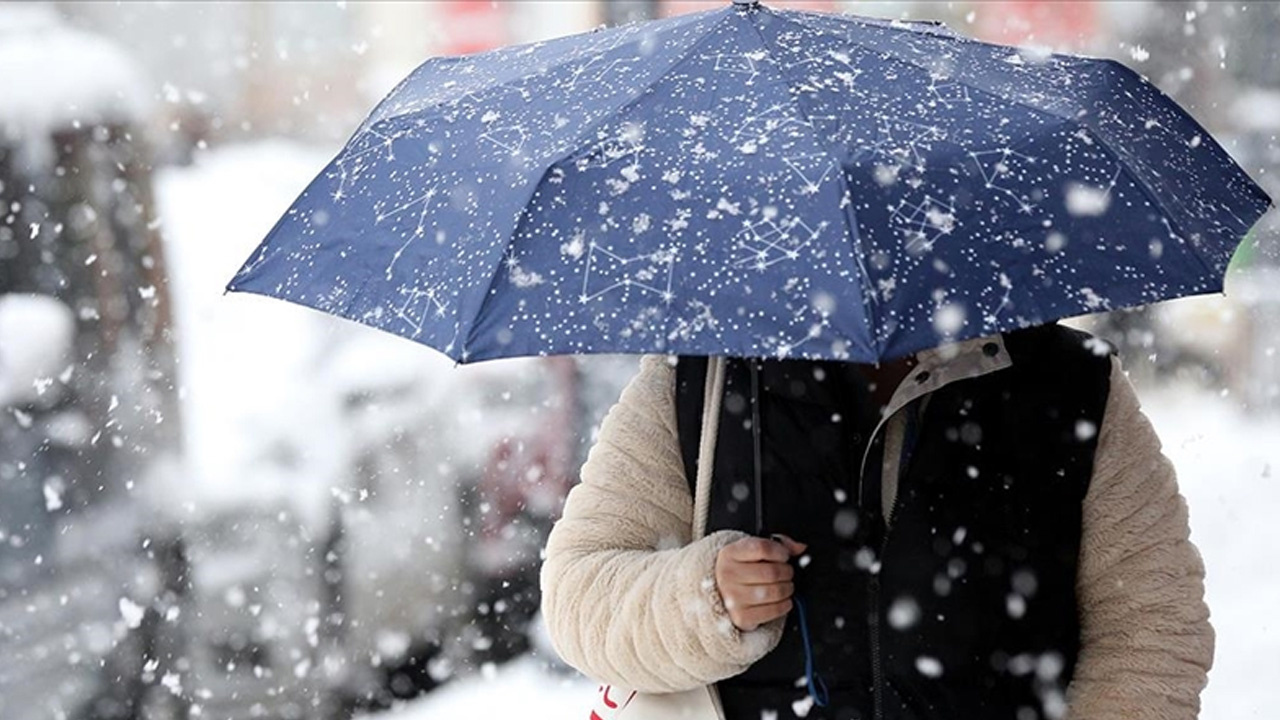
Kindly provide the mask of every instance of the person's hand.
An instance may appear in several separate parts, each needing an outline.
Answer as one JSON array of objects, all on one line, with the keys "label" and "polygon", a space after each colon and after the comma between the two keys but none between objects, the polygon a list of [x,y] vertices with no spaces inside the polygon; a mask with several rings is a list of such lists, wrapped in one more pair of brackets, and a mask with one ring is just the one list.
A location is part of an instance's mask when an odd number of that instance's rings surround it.
[{"label": "person's hand", "polygon": [[726,609],[734,625],[744,631],[750,631],[767,622],[786,615],[792,608],[793,581],[793,569],[789,562],[790,557],[802,554],[808,546],[783,535],[774,535],[774,539],[754,537],[740,539],[722,548],[718,553],[715,565],[715,579]]}]

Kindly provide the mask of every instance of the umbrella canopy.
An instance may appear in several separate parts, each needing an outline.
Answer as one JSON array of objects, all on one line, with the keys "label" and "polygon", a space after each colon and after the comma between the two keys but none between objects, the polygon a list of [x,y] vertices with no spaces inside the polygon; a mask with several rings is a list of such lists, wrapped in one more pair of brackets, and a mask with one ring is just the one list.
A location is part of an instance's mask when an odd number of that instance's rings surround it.
[{"label": "umbrella canopy", "polygon": [[873,362],[956,340],[1087,313],[1218,290],[1234,248],[1271,202],[1200,125],[1152,85],[1115,61],[1025,51],[960,37],[940,26],[740,5],[468,56],[429,59],[396,87],[286,212],[228,288],[275,296],[403,335],[464,362],[505,356],[602,352],[821,358]]}]

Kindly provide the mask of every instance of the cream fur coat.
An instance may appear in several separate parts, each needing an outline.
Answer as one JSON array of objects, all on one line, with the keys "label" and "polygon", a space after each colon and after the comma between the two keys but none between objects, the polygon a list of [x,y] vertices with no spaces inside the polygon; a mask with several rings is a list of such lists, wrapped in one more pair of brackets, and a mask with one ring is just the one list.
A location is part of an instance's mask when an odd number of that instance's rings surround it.
[{"label": "cream fur coat", "polygon": [[[565,661],[595,680],[654,693],[686,690],[737,675],[772,649],[781,637],[783,618],[746,633],[729,621],[713,577],[717,551],[745,534],[723,529],[690,543],[695,511],[684,472],[675,423],[675,368],[661,356],[643,358],[640,371],[604,420],[598,439],[548,541],[541,577],[543,613],[554,645]],[[1093,477],[1083,507],[1083,531],[1077,588],[1082,622],[1080,655],[1067,696],[1068,720],[1194,720],[1213,655],[1214,635],[1203,598],[1204,564],[1189,537],[1187,506],[1178,490],[1175,473],[1116,358],[1112,360],[1111,389],[1099,435]]]}]

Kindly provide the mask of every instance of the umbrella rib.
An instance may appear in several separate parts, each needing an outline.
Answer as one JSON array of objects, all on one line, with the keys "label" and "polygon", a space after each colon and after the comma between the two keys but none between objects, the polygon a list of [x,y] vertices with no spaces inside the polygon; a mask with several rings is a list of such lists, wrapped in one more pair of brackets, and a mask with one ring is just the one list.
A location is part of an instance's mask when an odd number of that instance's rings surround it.
[{"label": "umbrella rib", "polygon": [[[941,39],[984,46],[1002,50],[1016,50],[1016,48],[965,35],[952,29],[946,22],[937,20],[895,19],[887,19],[850,13],[836,13],[816,12],[793,8],[778,8],[774,10],[780,14],[827,19],[863,26],[871,26],[900,35],[918,35],[923,34]],[[1102,58],[1072,53],[1052,53],[1084,60],[1106,60]],[[836,34],[806,23],[801,23],[808,27],[829,34]]]},{"label": "umbrella rib", "polygon": [[566,159],[579,149],[579,145],[593,133],[613,119],[618,114],[628,109],[644,98],[654,85],[658,84],[683,63],[715,33],[731,15],[726,14],[714,23],[703,36],[693,42],[669,64],[667,68],[655,76],[651,83],[645,86],[595,123],[587,127],[569,142],[567,152],[548,163],[547,170]]},{"label": "umbrella rib", "polygon": [[[1049,108],[1038,107],[1015,97],[1004,97],[994,90],[965,78],[952,76],[952,80],[976,92],[1023,107],[1034,113],[1058,118],[1089,130],[1117,157],[1122,157],[1115,149],[1105,142],[1105,134],[1097,128],[1079,121],[1077,115],[1055,111]],[[776,13],[785,21],[816,32],[845,40],[863,49],[880,54],[896,62],[929,72],[930,68],[893,52],[869,46],[848,35],[838,33],[805,21],[809,14],[801,11],[781,11]],[[1088,63],[1115,67],[1125,72],[1134,73],[1132,69],[1119,62],[1109,58],[1096,58],[1072,55],[1072,58]],[[1002,49],[1006,47],[955,34],[943,36],[939,39],[980,44],[989,47]],[[912,33],[911,29],[888,26],[890,30],[902,33]],[[1209,133],[1200,127],[1202,134],[1211,138]]]},{"label": "umbrella rib", "polygon": [[[736,11],[731,8],[717,11],[723,13],[706,31],[703,35],[695,40],[682,52],[677,55],[666,68],[656,75],[650,83],[645,85],[610,112],[603,114],[600,120],[586,128],[566,144],[566,153],[547,162],[536,182],[531,183],[531,189],[516,218],[512,233],[520,227],[528,211],[529,202],[542,184],[551,169],[578,151],[581,143],[593,133],[644,98],[654,86],[658,84],[683,63],[699,48],[707,42]],[[483,299],[463,337],[461,354],[465,356],[474,331],[494,295],[493,289],[504,263],[501,257],[506,255],[510,247],[509,242],[507,247],[494,265]]]},{"label": "umbrella rib", "polygon": [[[928,72],[932,71],[929,67],[899,55],[891,51],[870,46],[848,35],[839,33],[805,22],[803,13],[794,13],[801,17],[789,17],[781,11],[776,14],[786,22],[798,25],[818,33],[839,38],[867,51],[877,53],[892,61]],[[1036,113],[1070,121],[1074,120],[1074,116],[1033,105],[1017,98],[1006,98],[993,90],[952,75],[951,80],[977,92],[990,96],[1000,101],[1016,104]],[[1092,58],[1079,58],[1087,62],[1101,63],[1106,61]],[[968,40],[963,38],[944,36],[943,40]],[[911,32],[904,29],[903,32]]]},{"label": "umbrella rib", "polygon": [[[1179,234],[1174,232],[1174,222],[1178,222],[1178,216],[1174,215],[1160,198],[1158,193],[1154,192],[1147,184],[1145,180],[1128,165],[1124,161],[1124,156],[1111,145],[1103,135],[1086,126],[1082,126],[1091,131],[1100,146],[1112,156],[1118,166],[1119,172],[1131,179],[1134,184],[1153,206],[1159,210],[1164,216],[1166,229],[1171,236],[1179,240],[1186,240]],[[1208,261],[1201,252],[1199,247],[1192,243],[1191,253],[1203,267],[1210,278],[1215,278],[1220,290],[1223,278],[1210,266]]]},{"label": "umbrella rib", "polygon": [[[853,245],[851,252],[854,260],[854,267],[862,279],[861,287],[865,311],[868,317],[868,327],[873,329],[869,334],[873,351],[878,359],[883,345],[887,345],[878,337],[879,333],[874,331],[879,326],[875,317],[876,307],[876,299],[873,293],[869,295],[873,287],[873,282],[858,250],[862,244],[856,221],[856,212],[853,208],[853,194],[844,171],[844,167],[838,156],[831,152],[831,148],[817,135],[815,126],[804,110],[802,106],[791,93],[790,89],[792,80],[780,63],[774,62],[787,87],[783,87],[789,102],[798,114],[814,132],[813,139],[828,157],[838,171],[839,181],[846,198],[850,200],[848,209],[841,213]],[[756,24],[752,21],[751,26],[760,39],[762,48],[772,59],[773,54],[770,50],[770,43]],[[865,302],[869,296],[872,302]]]},{"label": "umbrella rib", "polygon": [[[1123,153],[1111,144],[1107,135],[1099,129],[1079,123],[1094,135],[1101,146],[1111,153],[1124,170],[1151,202],[1169,218],[1178,219],[1161,198],[1161,194],[1150,187],[1143,176],[1121,161],[1128,153]],[[1137,76],[1138,82],[1148,86],[1167,101],[1176,105],[1162,90],[1127,66],[1120,62],[1110,59],[1104,59],[1100,61],[1121,71]],[[1189,120],[1202,137],[1207,138],[1216,153],[1220,153],[1230,159],[1228,154],[1201,123],[1188,112],[1183,111],[1183,115]],[[1261,189],[1238,164],[1232,162],[1231,165],[1235,172],[1243,176],[1247,183],[1256,193]],[[1199,252],[1199,248],[1193,247],[1193,253],[1205,266],[1211,276],[1217,275],[1216,271],[1209,267],[1208,262]],[[1243,227],[1236,244],[1247,235],[1251,228],[1251,224]],[[1276,206],[1274,202],[1262,191],[1262,195],[1268,209]],[[1232,208],[1231,213],[1239,219]],[[1187,215],[1186,210],[1181,215]]]},{"label": "umbrella rib", "polygon": [[[442,64],[447,63],[456,64],[496,53],[507,52],[518,46],[506,46],[469,55],[432,57],[428,59],[398,83],[395,87],[374,109],[352,138],[383,121],[398,119],[403,116],[383,116],[374,121],[368,121],[380,111],[383,105],[414,80],[421,69],[432,63]],[[554,57],[539,68],[533,68],[530,72],[514,75],[488,85],[480,92],[486,93],[547,74],[581,60],[586,56],[566,55],[562,57]],[[717,11],[711,10],[672,17],[671,29],[683,27],[694,23]],[[541,41],[545,45],[591,35],[594,30]],[[452,101],[438,100],[426,106],[412,110],[409,114],[416,114],[436,109]],[[643,42],[644,34],[637,34],[634,40],[619,44],[597,55],[601,56],[620,47]],[[609,31],[618,31],[628,26],[609,27]]]},{"label": "umbrella rib", "polygon": [[[1035,106],[1015,97],[1005,98],[994,90],[974,82],[969,78],[952,77],[954,81],[972,90],[999,100],[1011,102],[1038,114],[1059,118],[1076,127],[1086,129],[1115,160],[1125,175],[1131,179],[1140,191],[1166,218],[1177,221],[1179,231],[1186,233],[1179,218],[1183,213],[1175,214],[1169,211],[1169,207],[1138,172],[1125,162],[1126,154],[1118,150],[1107,133],[1100,128],[1083,122],[1076,116]],[[816,32],[845,40],[866,50],[878,53],[894,61],[927,71],[929,68],[893,52],[866,45],[851,37],[805,21],[807,14],[799,11],[783,11],[777,13],[784,21],[804,27]],[[1131,74],[1136,74],[1131,68],[1113,59],[1070,56],[1076,59],[1096,65],[1110,66]],[[1191,252],[1211,277],[1218,275],[1199,248],[1192,245]],[[995,48],[1005,47],[957,35],[939,38],[962,42],[972,42]],[[1198,126],[1205,137],[1213,137],[1188,114],[1188,118]],[[1169,231],[1172,236],[1181,237],[1170,224]],[[891,28],[900,32],[913,32],[906,28]],[[1106,79],[1107,88],[1111,87],[1111,79]],[[1145,79],[1139,78],[1140,82],[1149,83]]]},{"label": "umbrella rib", "polygon": [[[1012,102],[1037,114],[1056,118],[1076,127],[1088,130],[1115,160],[1121,171],[1128,176],[1153,205],[1168,218],[1175,219],[1179,216],[1172,214],[1166,205],[1148,185],[1143,178],[1124,162],[1125,155],[1117,150],[1109,141],[1105,133],[1090,125],[1079,121],[1075,116],[1032,105],[1017,98],[1006,98],[989,88],[972,82],[968,78],[952,77],[954,81],[972,90],[1002,101]],[[875,52],[893,61],[928,71],[927,67],[895,53],[866,45],[849,36],[804,21],[805,12],[777,12],[779,16],[786,22],[801,26],[818,33],[840,38],[868,51]],[[1198,248],[1193,246],[1192,253],[1211,277],[1216,274]],[[1089,63],[1108,64],[1133,72],[1121,63],[1109,59],[1079,58]],[[943,39],[977,42],[959,36],[943,37]],[[993,47],[1002,46],[981,43]],[[911,32],[908,28],[901,32]]]}]

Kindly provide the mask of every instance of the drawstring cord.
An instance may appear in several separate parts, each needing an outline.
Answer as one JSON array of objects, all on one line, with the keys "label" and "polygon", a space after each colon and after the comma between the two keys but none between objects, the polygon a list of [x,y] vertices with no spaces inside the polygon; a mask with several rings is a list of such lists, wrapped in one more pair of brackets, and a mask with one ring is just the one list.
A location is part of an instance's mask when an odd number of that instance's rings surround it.
[{"label": "drawstring cord", "polygon": [[794,606],[797,612],[802,638],[805,660],[805,674],[808,692],[815,705],[823,708],[827,705],[829,697],[825,682],[815,669],[812,649],[806,615],[804,601],[797,595],[794,599]]}]

